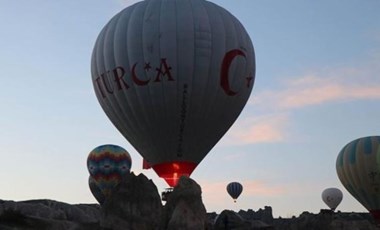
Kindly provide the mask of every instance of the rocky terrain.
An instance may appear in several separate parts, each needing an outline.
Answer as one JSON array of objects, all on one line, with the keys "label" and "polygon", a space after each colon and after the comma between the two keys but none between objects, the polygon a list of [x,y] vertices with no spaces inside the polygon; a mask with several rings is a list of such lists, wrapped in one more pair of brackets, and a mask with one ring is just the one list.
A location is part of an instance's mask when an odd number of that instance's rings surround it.
[{"label": "rocky terrain", "polygon": [[328,210],[322,210],[317,214],[305,212],[296,217],[288,218],[272,218],[272,208],[267,206],[256,211],[250,209],[245,211],[241,210],[237,213],[226,209],[220,213],[207,213],[202,201],[200,187],[193,179],[182,177],[178,185],[170,195],[165,205],[161,204],[161,198],[155,185],[142,174],[136,176],[132,173],[117,187],[111,197],[105,201],[102,206],[95,204],[81,204],[73,205],[51,200],[33,200],[16,202],[0,200],[0,230],[7,230],[167,230],[176,230],[180,229],[197,230],[203,229],[212,230],[234,229],[239,230],[261,229],[284,230],[373,230],[378,229],[371,216],[366,213],[350,213],[332,212]]}]

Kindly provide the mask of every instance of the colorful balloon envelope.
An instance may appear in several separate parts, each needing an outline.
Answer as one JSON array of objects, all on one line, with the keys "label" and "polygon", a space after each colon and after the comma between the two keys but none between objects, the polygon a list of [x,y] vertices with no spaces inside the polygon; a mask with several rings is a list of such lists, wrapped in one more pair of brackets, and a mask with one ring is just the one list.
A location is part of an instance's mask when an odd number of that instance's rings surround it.
[{"label": "colorful balloon envelope", "polygon": [[99,203],[101,206],[104,203],[105,199],[105,197],[103,193],[99,187],[97,183],[92,177],[93,176],[89,176],[89,181],[88,179],[89,187],[91,192],[95,198]]},{"label": "colorful balloon envelope", "polygon": [[145,0],[126,8],[111,19],[98,36],[92,55],[91,69],[93,85],[98,101],[109,118],[116,127],[152,167],[160,177],[164,178],[170,186],[174,186],[182,175],[189,176],[206,155],[233,124],[241,112],[250,95],[255,80],[255,61],[253,45],[248,34],[240,22],[226,10],[210,2],[202,0]]},{"label": "colorful balloon envelope", "polygon": [[322,199],[327,206],[332,210],[335,210],[337,207],[341,202],[343,198],[343,194],[340,189],[334,188],[326,188],[322,193]]},{"label": "colorful balloon envelope", "polygon": [[226,188],[228,193],[234,200],[235,203],[237,201],[235,200],[239,197],[243,190],[243,186],[238,182],[232,182],[228,184]]},{"label": "colorful balloon envelope", "polygon": [[357,139],[347,144],[339,153],[336,164],[336,168],[339,179],[344,186],[351,194],[354,197],[370,212],[377,221],[380,221],[380,164],[379,160],[380,154],[379,148],[380,142],[380,136],[370,136]]},{"label": "colorful balloon envelope", "polygon": [[113,188],[117,186],[125,175],[129,174],[132,163],[131,158],[129,154],[125,149],[121,147],[116,145],[112,145],[108,144],[99,146],[92,150],[88,156],[87,161],[87,165],[89,172],[91,176],[96,182],[99,188],[105,196],[109,196],[113,189]]}]

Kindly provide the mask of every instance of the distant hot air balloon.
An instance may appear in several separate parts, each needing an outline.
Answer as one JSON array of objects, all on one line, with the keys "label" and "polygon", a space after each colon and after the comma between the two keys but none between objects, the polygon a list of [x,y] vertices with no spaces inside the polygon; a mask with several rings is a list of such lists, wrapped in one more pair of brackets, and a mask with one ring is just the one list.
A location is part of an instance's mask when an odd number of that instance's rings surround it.
[{"label": "distant hot air balloon", "polygon": [[180,176],[185,175],[189,176],[201,161],[233,124],[246,104],[253,87],[255,76],[255,61],[253,45],[248,34],[240,22],[226,10],[213,3],[203,0],[145,0],[128,7],[112,18],[99,35],[93,50],[91,65],[92,79],[97,98],[106,114],[115,126],[136,149],[160,177],[164,178],[170,186],[175,186]]},{"label": "distant hot air balloon", "polygon": [[97,184],[97,182],[93,179],[91,175],[90,175],[88,180],[89,186],[91,192],[95,198],[99,203],[101,205],[103,204],[105,200],[105,196],[104,195]]},{"label": "distant hot air balloon", "polygon": [[87,161],[87,165],[89,172],[92,177],[96,182],[99,188],[105,196],[109,196],[113,188],[117,186],[125,175],[129,174],[132,162],[129,153],[125,149],[121,147],[116,145],[112,145],[108,144],[99,146],[92,150],[88,156]]},{"label": "distant hot air balloon", "polygon": [[380,136],[369,136],[367,137],[359,138],[347,144],[340,152],[337,158],[336,167],[337,173],[340,180],[343,185],[372,215],[380,223],[380,153],[379,144],[380,146]]},{"label": "distant hot air balloon", "polygon": [[322,199],[327,206],[332,210],[335,210],[337,207],[341,202],[343,198],[343,193],[337,188],[326,188],[322,193]]},{"label": "distant hot air balloon", "polygon": [[235,203],[237,201],[235,200],[239,197],[243,190],[243,186],[238,182],[232,182],[228,184],[226,189],[229,194],[234,200]]}]

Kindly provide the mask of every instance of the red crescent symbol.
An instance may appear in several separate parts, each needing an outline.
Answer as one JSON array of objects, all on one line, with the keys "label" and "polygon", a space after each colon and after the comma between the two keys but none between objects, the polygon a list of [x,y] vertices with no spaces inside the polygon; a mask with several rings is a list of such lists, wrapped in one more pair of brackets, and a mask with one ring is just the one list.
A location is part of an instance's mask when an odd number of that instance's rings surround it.
[{"label": "red crescent symbol", "polygon": [[136,76],[135,70],[137,63],[135,63],[132,68],[132,79],[136,84],[141,86],[144,85],[148,84],[148,83],[150,80],[143,81],[143,80],[138,79],[137,74]]},{"label": "red crescent symbol", "polygon": [[232,50],[227,52],[224,57],[221,68],[220,82],[221,86],[227,95],[232,96],[236,95],[237,93],[230,88],[229,81],[229,69],[232,62],[235,57],[240,56],[246,57],[246,56],[243,51],[242,51],[238,49],[234,49]]}]

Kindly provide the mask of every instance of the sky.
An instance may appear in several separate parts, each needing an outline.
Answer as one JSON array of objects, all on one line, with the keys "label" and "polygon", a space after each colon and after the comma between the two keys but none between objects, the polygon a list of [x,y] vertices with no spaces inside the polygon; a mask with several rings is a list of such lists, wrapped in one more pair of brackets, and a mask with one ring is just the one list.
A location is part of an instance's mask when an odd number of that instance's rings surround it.
[{"label": "sky", "polygon": [[[325,0],[315,1],[287,0],[212,0],[217,4],[225,8],[238,18],[247,30],[255,47],[256,63],[256,78],[254,88],[247,104],[237,121],[195,170],[191,177],[201,185],[203,201],[208,212],[230,209],[234,211],[272,207],[274,216],[290,217],[306,211],[316,213],[327,207],[320,198],[324,188],[333,187],[341,189],[344,197],[338,209],[344,212],[365,212],[365,208],[347,192],[338,179],[335,168],[336,157],[343,146],[356,138],[380,134],[380,74],[380,0]],[[137,1],[119,0],[46,1],[40,0],[30,1],[26,0],[12,1],[0,0],[0,61],[1,77],[0,104],[1,108],[0,123],[0,199],[7,200],[52,199],[73,204],[96,202],[88,187],[88,173],[86,163],[88,153],[97,146],[107,143],[120,145],[129,151],[133,159],[132,171],[136,174],[143,173],[157,185],[159,192],[168,186],[152,171],[141,170],[142,158],[109,121],[96,98],[91,79],[90,62],[93,46],[100,31],[112,16]],[[238,181],[244,185],[244,191],[235,204],[228,195],[225,188],[230,181]]]}]

